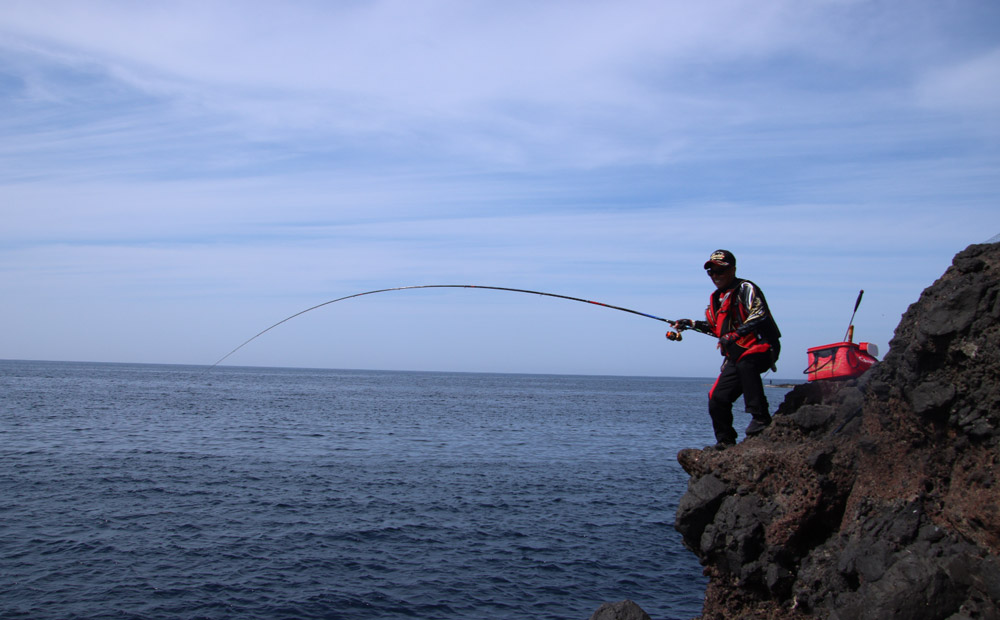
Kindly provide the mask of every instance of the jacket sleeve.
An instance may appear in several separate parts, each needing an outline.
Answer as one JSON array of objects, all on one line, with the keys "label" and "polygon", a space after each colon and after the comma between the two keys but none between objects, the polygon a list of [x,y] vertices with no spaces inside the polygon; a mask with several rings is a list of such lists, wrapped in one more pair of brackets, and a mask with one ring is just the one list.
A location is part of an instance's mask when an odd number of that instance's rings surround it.
[{"label": "jacket sleeve", "polygon": [[711,302],[705,309],[705,320],[698,320],[694,321],[694,330],[703,333],[711,335],[715,335],[715,330]]},{"label": "jacket sleeve", "polygon": [[741,284],[739,294],[738,301],[746,312],[746,318],[742,325],[734,331],[738,334],[742,336],[750,333],[756,330],[768,317],[768,309],[764,301],[763,296],[753,283],[746,281]]}]

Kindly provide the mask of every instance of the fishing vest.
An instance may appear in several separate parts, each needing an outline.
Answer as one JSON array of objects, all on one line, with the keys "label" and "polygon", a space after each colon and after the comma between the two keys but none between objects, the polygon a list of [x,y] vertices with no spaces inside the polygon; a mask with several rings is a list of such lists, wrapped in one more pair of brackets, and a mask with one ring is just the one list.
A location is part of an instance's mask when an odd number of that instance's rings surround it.
[{"label": "fishing vest", "polygon": [[[765,298],[759,287],[749,280],[737,279],[732,287],[723,291],[714,291],[710,297],[710,302],[706,311],[706,318],[714,333],[718,338],[727,333],[736,331],[746,323],[752,312],[762,314],[762,320],[752,330],[741,336],[734,342],[725,347],[720,344],[720,349],[723,355],[734,362],[747,355],[758,353],[770,353],[773,364],[777,360],[780,349],[780,332],[770,312]],[[740,293],[744,286],[752,286],[752,302],[755,307],[747,307],[740,299]]]}]

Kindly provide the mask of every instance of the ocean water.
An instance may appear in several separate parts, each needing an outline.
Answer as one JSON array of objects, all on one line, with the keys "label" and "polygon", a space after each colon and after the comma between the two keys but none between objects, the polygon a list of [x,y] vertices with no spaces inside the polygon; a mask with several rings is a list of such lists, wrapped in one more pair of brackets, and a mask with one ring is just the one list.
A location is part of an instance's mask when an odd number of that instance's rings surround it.
[{"label": "ocean water", "polygon": [[[0,361],[0,618],[51,619],[340,619],[587,619],[602,602],[634,599],[656,620],[693,617],[699,613],[705,584],[697,559],[684,548],[671,523],[688,478],[675,460],[678,450],[712,443],[705,396],[710,380],[243,368]],[[781,395],[769,394],[774,408]]]}]

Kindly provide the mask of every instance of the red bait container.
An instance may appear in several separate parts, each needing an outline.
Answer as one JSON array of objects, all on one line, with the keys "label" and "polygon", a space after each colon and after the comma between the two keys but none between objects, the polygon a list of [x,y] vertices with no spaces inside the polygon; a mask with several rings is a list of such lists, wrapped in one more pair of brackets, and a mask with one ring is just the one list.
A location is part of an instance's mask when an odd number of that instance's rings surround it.
[{"label": "red bait container", "polygon": [[803,371],[809,381],[832,379],[845,379],[860,376],[877,362],[877,348],[874,344],[865,342],[859,343],[845,341],[807,349],[808,363],[807,369]]}]

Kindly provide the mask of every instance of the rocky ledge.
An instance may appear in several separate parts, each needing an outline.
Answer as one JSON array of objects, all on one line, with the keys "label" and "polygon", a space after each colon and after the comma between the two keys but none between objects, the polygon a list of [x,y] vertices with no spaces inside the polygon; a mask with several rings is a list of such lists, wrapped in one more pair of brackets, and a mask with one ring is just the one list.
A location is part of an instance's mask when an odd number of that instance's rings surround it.
[{"label": "rocky ledge", "polygon": [[687,547],[698,556],[709,579],[702,619],[825,617],[839,619],[1000,619],[1000,482],[997,478],[1000,455],[1000,244],[973,245],[955,257],[952,265],[905,313],[883,361],[857,380],[815,382],[794,388],[779,407],[772,424],[764,433],[725,451],[683,450],[677,458],[691,478],[674,522]]}]

